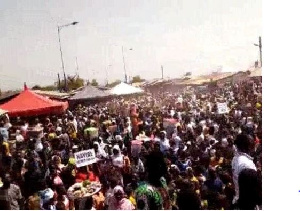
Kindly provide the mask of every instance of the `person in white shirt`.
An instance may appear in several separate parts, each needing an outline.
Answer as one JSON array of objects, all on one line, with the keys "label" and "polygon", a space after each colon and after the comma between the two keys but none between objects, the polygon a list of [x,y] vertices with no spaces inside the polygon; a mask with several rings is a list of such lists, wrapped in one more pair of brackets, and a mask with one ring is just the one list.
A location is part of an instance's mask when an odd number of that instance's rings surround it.
[{"label": "person in white shirt", "polygon": [[252,145],[250,140],[247,135],[241,134],[239,135],[238,135],[235,141],[235,144],[237,148],[237,150],[233,159],[232,160],[233,181],[234,182],[235,190],[235,196],[233,200],[233,204],[237,204],[239,197],[239,186],[238,182],[239,174],[245,169],[252,169],[256,171],[257,170],[252,158],[249,154],[251,150]]},{"label": "person in white shirt", "polygon": [[41,139],[36,139],[35,146],[35,151],[38,152],[42,151],[43,149],[43,145]]},{"label": "person in white shirt", "polygon": [[78,129],[77,131],[77,126],[78,126],[76,118],[73,117],[73,119],[72,123],[74,124],[76,133],[77,133]]},{"label": "person in white shirt", "polygon": [[24,140],[24,138],[21,133],[20,130],[17,130],[16,133],[16,141],[19,142],[23,142]]},{"label": "person in white shirt", "polygon": [[160,143],[160,149],[162,153],[164,153],[169,150],[170,146],[169,141],[166,137],[166,132],[164,131],[161,132]]},{"label": "person in white shirt", "polygon": [[20,128],[21,133],[23,136],[26,135],[29,124],[24,121],[21,127]]},{"label": "person in white shirt", "polygon": [[120,150],[119,145],[114,145],[113,149],[112,162],[113,165],[120,168],[123,168],[124,163],[123,160],[123,156],[120,152]]},{"label": "person in white shirt", "polygon": [[176,134],[174,134],[174,138],[173,139],[175,142],[175,150],[177,151],[179,148],[180,144],[182,141],[180,137]]},{"label": "person in white shirt", "polygon": [[107,153],[105,151],[96,140],[93,144],[95,148],[96,156],[96,157],[98,161],[102,159],[102,158],[106,158],[107,157]]}]

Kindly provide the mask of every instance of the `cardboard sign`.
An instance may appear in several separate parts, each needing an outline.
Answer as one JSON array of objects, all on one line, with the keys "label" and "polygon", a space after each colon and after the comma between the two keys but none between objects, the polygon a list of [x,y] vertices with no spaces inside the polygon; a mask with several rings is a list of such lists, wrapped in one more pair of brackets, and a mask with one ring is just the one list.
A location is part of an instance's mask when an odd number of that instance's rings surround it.
[{"label": "cardboard sign", "polygon": [[228,103],[217,103],[218,113],[219,114],[223,114],[228,113],[228,109],[229,111],[227,104]]},{"label": "cardboard sign", "polygon": [[97,162],[96,158],[95,151],[94,149],[88,149],[90,150],[85,150],[78,152],[74,153],[76,163],[76,167],[80,167],[89,165]]}]

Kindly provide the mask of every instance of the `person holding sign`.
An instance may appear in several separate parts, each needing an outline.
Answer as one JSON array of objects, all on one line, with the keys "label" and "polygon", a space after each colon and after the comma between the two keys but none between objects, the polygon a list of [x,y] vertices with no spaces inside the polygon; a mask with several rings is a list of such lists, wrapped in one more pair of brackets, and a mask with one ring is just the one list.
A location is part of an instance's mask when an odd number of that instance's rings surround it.
[{"label": "person holding sign", "polygon": [[224,114],[229,112],[229,110],[227,104],[228,103],[217,103],[218,114]]}]

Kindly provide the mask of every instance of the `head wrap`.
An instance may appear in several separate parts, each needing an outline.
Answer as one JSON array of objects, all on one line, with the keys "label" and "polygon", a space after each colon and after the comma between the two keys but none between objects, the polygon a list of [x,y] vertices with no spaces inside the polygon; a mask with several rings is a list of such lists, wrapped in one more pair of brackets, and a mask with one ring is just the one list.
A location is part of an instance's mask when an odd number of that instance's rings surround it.
[{"label": "head wrap", "polygon": [[115,138],[117,141],[122,141],[122,136],[120,135],[116,135]]},{"label": "head wrap", "polygon": [[113,189],[113,194],[117,194],[115,193],[120,192],[123,194],[124,194],[124,191],[122,187],[118,185]]},{"label": "head wrap", "polygon": [[71,165],[75,165],[76,161],[75,163],[75,158],[69,158],[68,164]]}]

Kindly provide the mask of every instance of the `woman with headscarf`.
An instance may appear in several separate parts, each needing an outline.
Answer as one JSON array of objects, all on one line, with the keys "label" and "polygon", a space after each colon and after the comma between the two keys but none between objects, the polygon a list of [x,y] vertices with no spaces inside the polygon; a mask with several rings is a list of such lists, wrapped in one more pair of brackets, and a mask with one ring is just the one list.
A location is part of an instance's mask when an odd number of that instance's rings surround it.
[{"label": "woman with headscarf", "polygon": [[123,188],[120,186],[116,186],[113,190],[113,196],[108,203],[108,209],[111,210],[133,210],[135,209],[132,203],[129,199],[125,198],[125,194]]},{"label": "woman with headscarf", "polygon": [[65,169],[65,165],[63,165],[61,161],[61,157],[57,155],[55,155],[52,157],[52,161],[54,165],[59,171],[59,174],[61,172],[64,167]]}]

